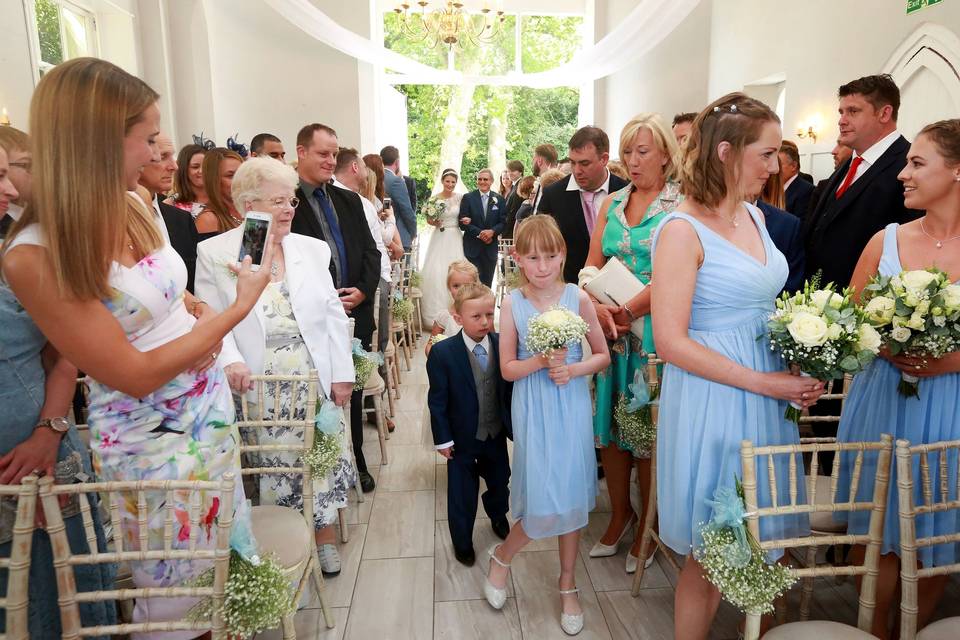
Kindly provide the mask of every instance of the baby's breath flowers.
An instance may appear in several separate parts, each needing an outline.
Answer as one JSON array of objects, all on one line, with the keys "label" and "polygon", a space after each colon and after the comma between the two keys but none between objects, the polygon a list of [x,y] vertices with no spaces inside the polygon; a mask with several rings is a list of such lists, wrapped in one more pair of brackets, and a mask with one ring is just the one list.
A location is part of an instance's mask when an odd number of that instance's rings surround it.
[{"label": "baby's breath flowers", "polygon": [[339,463],[342,452],[342,446],[340,433],[342,411],[332,401],[327,400],[320,405],[315,418],[316,430],[312,448],[303,458],[304,464],[308,465],[314,477],[323,478],[333,471]]},{"label": "baby's breath flowers", "polygon": [[[939,358],[946,354],[960,349],[960,284],[952,284],[946,273],[935,268],[922,270],[904,271],[894,277],[875,275],[864,289],[865,313],[867,319],[879,332],[883,343],[892,356],[905,355],[922,358]],[[919,397],[919,377],[902,371],[898,391],[906,397]]]},{"label": "baby's breath flowers", "polygon": [[444,334],[436,334],[431,337],[429,341],[429,345],[435,345],[440,342],[446,339],[448,337]]},{"label": "baby's breath flowers", "polygon": [[723,598],[746,613],[762,614],[773,612],[773,602],[794,584],[796,579],[785,566],[776,563],[770,564],[759,545],[744,524],[746,516],[741,484],[736,480],[736,489],[721,487],[714,492],[714,501],[709,501],[714,510],[711,522],[701,526],[702,545],[695,550],[694,555],[705,571],[707,579],[718,588]]},{"label": "baby's breath flowers", "polygon": [[[258,564],[248,561],[236,551],[230,551],[229,574],[225,590],[224,617],[228,636],[247,638],[263,630],[280,626],[282,618],[292,612],[294,607],[290,581],[284,574],[282,569],[272,557],[261,559]],[[201,600],[190,610],[187,617],[190,621],[210,620],[213,610],[213,599],[208,597]],[[212,567],[196,578],[191,584],[200,587],[213,586],[214,571]]]},{"label": "baby's breath flowers", "polygon": [[528,350],[536,354],[545,354],[568,347],[580,341],[586,334],[589,328],[586,322],[580,316],[561,306],[554,306],[530,319],[525,343]]},{"label": "baby's breath flowers", "polygon": [[407,322],[411,319],[414,309],[412,301],[402,296],[399,291],[396,291],[391,302],[391,312],[394,319],[400,322]]},{"label": "baby's breath flowers", "polygon": [[383,362],[382,355],[378,353],[372,353],[363,349],[361,341],[355,337],[352,342],[352,347],[353,361],[355,372],[355,379],[354,390],[358,391],[363,390],[372,372]]},{"label": "baby's breath flowers", "polygon": [[[852,289],[846,288],[840,293],[835,292],[833,284],[829,284],[820,289],[816,280],[806,283],[803,290],[793,294],[784,292],[776,302],[776,310],[768,321],[770,349],[778,351],[789,365],[798,369],[805,375],[825,381],[862,371],[875,357],[879,351],[879,338],[852,299]],[[800,417],[800,407],[791,403],[784,416],[796,423]]]},{"label": "baby's breath flowers", "polygon": [[628,385],[628,391],[632,397],[628,400],[625,394],[620,397],[614,409],[614,420],[616,424],[619,439],[629,446],[635,455],[649,454],[655,441],[656,435],[656,426],[653,420],[652,407],[656,402],[656,393],[651,394],[643,375],[643,368],[638,368],[635,373],[634,382]]}]

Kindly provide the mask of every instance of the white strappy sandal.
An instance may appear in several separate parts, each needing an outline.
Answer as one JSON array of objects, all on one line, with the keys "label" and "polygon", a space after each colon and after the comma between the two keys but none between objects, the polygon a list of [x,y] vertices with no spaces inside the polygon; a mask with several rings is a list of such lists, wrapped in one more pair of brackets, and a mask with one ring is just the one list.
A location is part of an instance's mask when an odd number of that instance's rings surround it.
[{"label": "white strappy sandal", "polygon": [[[563,611],[561,602],[561,615],[560,624],[562,629],[566,634],[571,636],[579,634],[582,630],[584,626],[584,615],[582,612],[578,614],[568,614]],[[579,588],[564,590],[559,590],[560,595],[579,594]]]},{"label": "white strappy sandal", "polygon": [[[502,588],[498,588],[491,584],[489,578],[489,565],[488,567],[487,577],[484,583],[484,594],[487,601],[493,608],[499,610],[503,608],[507,598],[507,592],[506,587]],[[511,565],[502,561],[494,555],[500,545],[495,545],[489,549],[487,553],[491,561],[496,563],[502,567],[509,569]]]}]

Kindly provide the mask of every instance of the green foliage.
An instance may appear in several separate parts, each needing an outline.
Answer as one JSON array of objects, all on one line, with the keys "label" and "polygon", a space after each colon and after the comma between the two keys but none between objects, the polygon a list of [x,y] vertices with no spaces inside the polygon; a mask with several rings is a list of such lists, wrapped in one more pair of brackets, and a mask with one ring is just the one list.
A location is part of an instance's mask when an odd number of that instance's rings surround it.
[{"label": "green foliage", "polygon": [[53,0],[35,0],[35,12],[39,38],[41,56],[41,60],[52,65],[60,64],[64,60],[60,32],[60,17],[58,4]]},{"label": "green foliage", "polygon": [[[468,143],[458,170],[468,188],[473,188],[475,172],[489,165],[490,122],[493,117],[507,121],[507,158],[521,160],[530,174],[533,147],[542,143],[553,143],[563,156],[568,140],[576,129],[580,92],[574,88],[533,89],[524,87],[478,86],[474,94],[472,108],[466,122]],[[446,120],[453,91],[451,86],[401,85],[395,88],[407,97],[410,166],[405,169],[417,182],[419,202],[428,198],[438,170]],[[567,62],[580,47],[582,18],[555,16],[521,16],[521,65],[524,72],[537,72],[550,69]],[[499,38],[490,46],[477,46],[471,43],[452,49],[453,67],[468,74],[485,75],[506,73],[516,66],[516,16],[508,15]],[[436,68],[447,68],[448,47],[443,46],[432,48],[403,34],[398,14],[390,13],[384,16],[385,46]]]}]

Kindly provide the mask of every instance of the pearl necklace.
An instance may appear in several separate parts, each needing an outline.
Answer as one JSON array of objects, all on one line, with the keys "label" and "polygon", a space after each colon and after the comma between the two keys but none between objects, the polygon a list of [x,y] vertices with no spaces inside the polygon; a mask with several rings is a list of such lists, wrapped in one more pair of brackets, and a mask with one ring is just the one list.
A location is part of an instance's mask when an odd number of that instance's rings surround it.
[{"label": "pearl necklace", "polygon": [[923,222],[923,218],[921,218],[920,223],[920,227],[923,233],[928,237],[936,242],[936,249],[941,249],[944,243],[960,238],[960,235],[955,236],[941,240],[930,234],[925,228]]}]

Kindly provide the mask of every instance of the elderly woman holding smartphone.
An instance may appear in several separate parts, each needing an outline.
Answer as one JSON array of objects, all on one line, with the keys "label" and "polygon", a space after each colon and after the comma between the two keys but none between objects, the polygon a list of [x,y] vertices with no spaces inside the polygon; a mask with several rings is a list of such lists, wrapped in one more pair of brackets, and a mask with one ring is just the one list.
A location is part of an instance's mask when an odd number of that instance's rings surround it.
[{"label": "elderly woman holding smartphone", "polygon": [[[231,306],[235,293],[234,279],[227,266],[236,263],[241,255],[251,253],[255,264],[260,260],[258,238],[267,235],[257,231],[257,219],[270,219],[273,258],[259,267],[270,272],[270,281],[251,313],[225,337],[220,361],[224,366],[231,390],[238,395],[252,390],[251,374],[302,375],[316,368],[323,394],[341,407],[350,400],[354,379],[347,317],[329,272],[330,250],[325,242],[303,235],[289,233],[296,206],[297,173],[290,167],[272,158],[256,157],[242,164],[233,178],[232,197],[239,211],[246,213],[246,224],[198,244],[196,294],[217,310]],[[339,508],[346,506],[351,467],[346,439],[341,426],[341,460],[327,477],[313,478],[316,536],[323,573],[335,576],[341,569],[332,526]],[[301,478],[293,473],[288,476],[269,476],[261,479],[260,492],[261,502],[302,508]],[[278,427],[258,434],[281,445],[302,441],[302,434]],[[302,418],[306,407],[289,407],[293,397],[304,397],[285,388],[280,390],[281,413]],[[253,407],[251,411],[263,419],[271,418],[274,404],[272,397],[265,407]],[[294,453],[278,454],[274,466],[292,466],[297,461]]]}]

